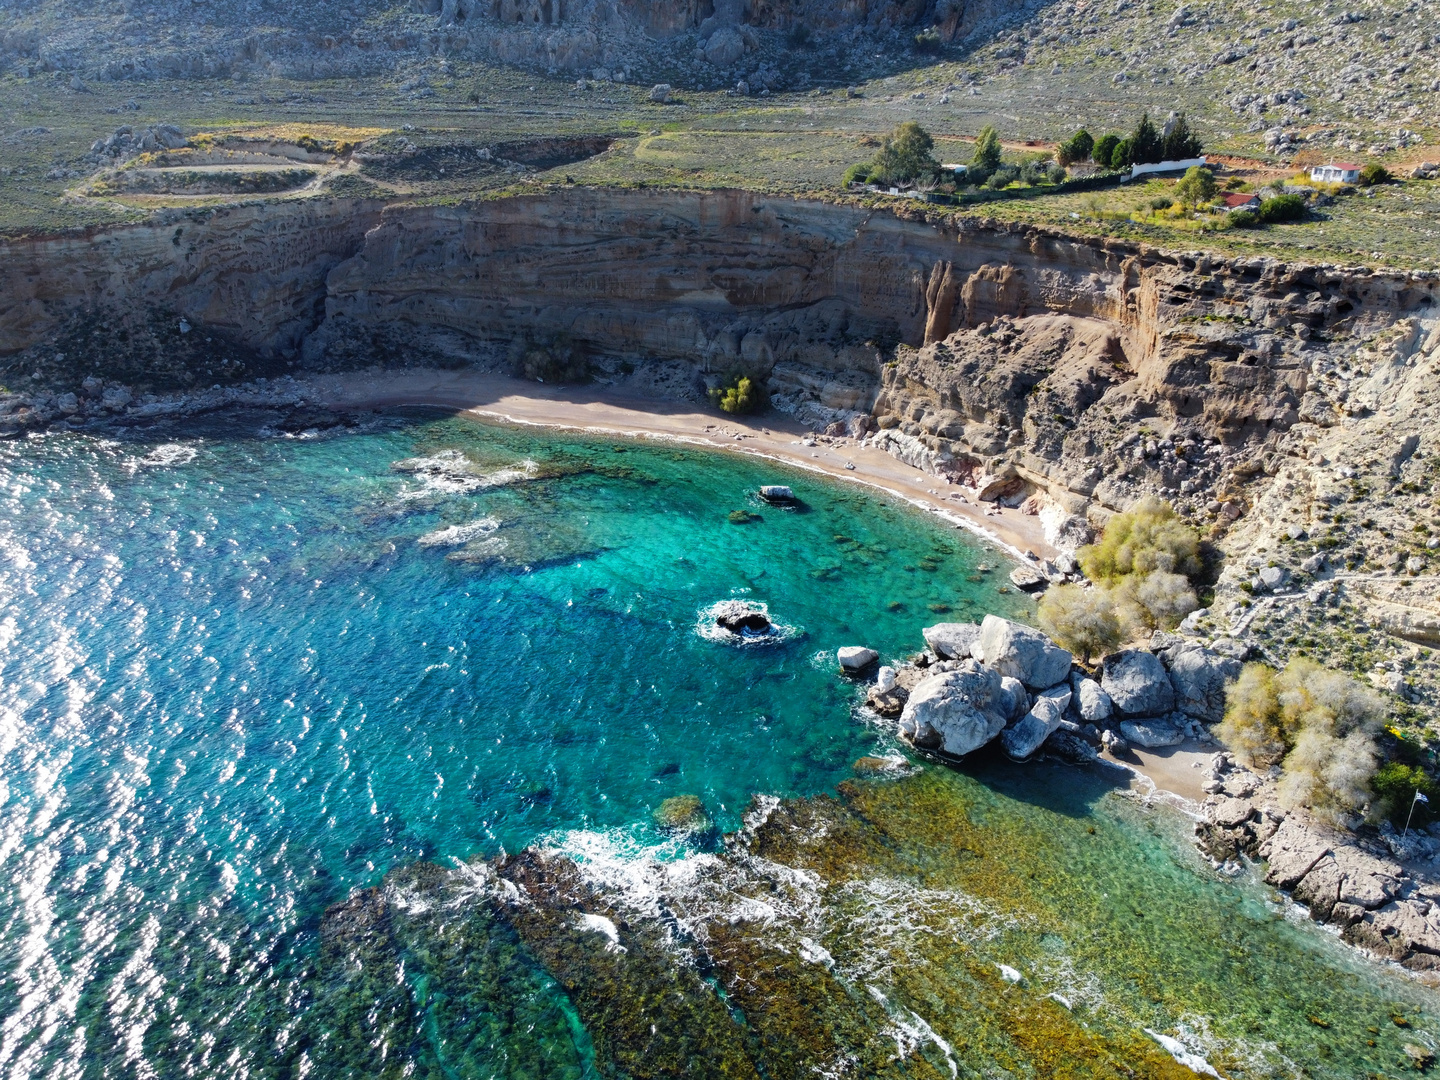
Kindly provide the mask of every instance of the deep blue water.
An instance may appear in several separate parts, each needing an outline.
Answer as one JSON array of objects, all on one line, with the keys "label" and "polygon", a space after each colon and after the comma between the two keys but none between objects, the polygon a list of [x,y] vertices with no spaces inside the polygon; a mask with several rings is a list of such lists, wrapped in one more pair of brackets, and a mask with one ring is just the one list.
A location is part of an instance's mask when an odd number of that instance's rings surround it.
[{"label": "deep blue water", "polygon": [[[0,446],[0,1076],[606,1076],[580,1013],[533,955],[493,928],[466,932],[509,973],[472,1009],[446,1003],[444,951],[412,926],[404,947],[350,919],[338,969],[323,959],[325,910],[421,859],[447,867],[542,842],[590,859],[606,882],[668,882],[670,919],[697,903],[692,882],[729,872],[663,838],[650,817],[667,797],[695,794],[722,829],[735,829],[753,795],[812,796],[832,792],[862,755],[895,752],[891,731],[857,713],[858,688],[837,675],[834,648],[859,642],[902,657],[930,621],[1031,612],[1005,585],[1003,556],[930,516],[863,490],[743,457],[495,427],[431,415],[377,419],[360,431],[299,440],[266,432],[259,417],[238,416],[183,428],[117,435],[49,434]],[[818,957],[803,935],[841,926],[855,897],[867,898],[858,962],[830,937],[835,970],[943,987],[912,1003],[956,1046],[995,996],[965,996],[972,965],[1025,964],[1024,996],[1054,993],[1095,1012],[1077,1028],[1177,1031],[1248,1076],[1356,1076],[1397,1063],[1401,1038],[1434,1044],[1429,991],[1357,958],[1318,930],[1291,919],[1252,881],[1216,881],[1185,842],[1183,820],[1138,809],[1071,771],[980,765],[962,772],[928,769],[872,811],[883,840],[859,844],[876,879],[805,904],[762,934]],[[713,605],[738,599],[764,605],[782,632],[764,643],[738,644],[713,633]],[[383,988],[406,987],[415,1045],[380,1068]],[[749,863],[732,887],[759,889],[762,909],[806,876]],[[925,919],[957,927],[982,910],[1007,930],[970,939],[927,931]],[[926,1035],[896,1060],[945,1069],[953,1054]],[[756,487],[790,482],[803,505],[784,511],[757,502]],[[393,966],[336,983],[348,950],[371,955]],[[884,1047],[911,1045],[883,1025],[872,1033]],[[875,958],[903,922],[912,936]],[[657,850],[675,862],[673,874],[646,862]]]}]

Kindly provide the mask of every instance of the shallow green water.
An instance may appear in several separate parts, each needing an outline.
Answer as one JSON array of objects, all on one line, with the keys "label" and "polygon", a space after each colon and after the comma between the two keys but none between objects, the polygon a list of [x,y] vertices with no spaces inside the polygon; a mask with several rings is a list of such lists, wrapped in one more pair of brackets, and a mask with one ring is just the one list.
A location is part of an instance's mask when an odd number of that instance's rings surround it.
[{"label": "shallow green water", "polygon": [[[1278,921],[1257,886],[1215,881],[1188,850],[1176,815],[1139,812],[1080,773],[984,766],[973,776],[940,769],[863,787],[868,809],[800,801],[784,814],[839,814],[768,834],[778,865],[804,866],[824,829],[825,879],[904,882],[947,927],[973,907],[1019,922],[994,938],[922,934],[907,956],[914,987],[945,973],[927,999],[909,1004],[948,1044],[894,1037],[890,1003],[907,998],[905,963],[848,969],[845,920],[818,904],[757,921],[717,906],[709,875],[732,875],[728,893],[790,886],[758,883],[756,853],[699,854],[655,830],[650,815],[668,796],[696,794],[722,829],[735,829],[754,794],[807,798],[835,790],[861,755],[894,752],[890,731],[857,712],[858,689],[835,674],[833,649],[857,642],[903,656],[929,621],[1028,612],[1005,584],[999,555],[929,516],[861,491],[750,459],[409,416],[327,439],[270,438],[256,416],[141,434],[43,436],[0,447],[0,1074],[7,1076],[662,1075],[677,1060],[696,1076],[728,1060],[722,1042],[775,1077],[824,1065],[825,1047],[782,1059],[764,1045],[757,956],[800,934],[831,953],[830,983],[793,1005],[794,979],[768,983],[776,1017],[823,1007],[868,1069],[1058,1076],[1013,1032],[965,1047],[976,1018],[1049,1001],[1051,968],[1097,993],[1051,1024],[1119,1043],[1149,1025],[1260,1075],[1353,1076],[1395,1061],[1399,1039],[1431,1041],[1427,991],[1356,959],[1315,928]],[[513,908],[497,882],[529,874],[524,859],[483,873],[483,862],[537,843],[582,860],[568,907]],[[691,1038],[674,1057],[626,1042],[649,1029],[615,1003],[630,989],[710,971],[675,990]],[[707,611],[732,598],[765,604],[782,634],[744,645],[715,635]],[[1262,1012],[1266,996],[1313,997],[1324,983],[1322,1028],[1291,1007]],[[1390,998],[1411,1027],[1384,1026],[1371,1049],[1351,1021],[1384,1013]],[[571,916],[592,901],[617,915],[617,945]],[[790,482],[804,505],[779,511],[753,499],[759,483]],[[1006,992],[973,974],[1002,961],[1027,971],[1027,982]],[[749,1004],[712,1025],[717,989]]]}]

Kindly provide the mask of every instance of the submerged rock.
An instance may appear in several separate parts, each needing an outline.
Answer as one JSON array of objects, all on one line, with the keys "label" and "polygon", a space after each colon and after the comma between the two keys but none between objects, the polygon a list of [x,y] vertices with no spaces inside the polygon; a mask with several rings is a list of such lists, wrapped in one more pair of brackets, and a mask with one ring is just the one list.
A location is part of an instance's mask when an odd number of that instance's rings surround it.
[{"label": "submerged rock", "polygon": [[1105,658],[1101,686],[1109,696],[1116,710],[1124,717],[1151,717],[1169,713],[1174,708],[1174,693],[1169,677],[1160,661],[1150,652],[1136,649],[1119,652]]},{"label": "submerged rock", "polygon": [[1043,632],[988,614],[981,624],[981,632],[977,643],[985,664],[1000,674],[1018,679],[1030,690],[1043,690],[1062,682],[1068,677],[1073,658],[1071,653],[1056,646]]},{"label": "submerged rock", "polygon": [[918,746],[928,749],[938,749],[957,757],[970,753],[994,739],[1006,725],[1001,677],[998,673],[973,661],[963,661],[959,669],[931,676],[921,681],[910,694],[900,718],[900,730]]},{"label": "submerged rock", "polygon": [[652,814],[656,825],[666,831],[682,835],[696,835],[708,832],[714,827],[700,797],[688,794],[666,798]]}]

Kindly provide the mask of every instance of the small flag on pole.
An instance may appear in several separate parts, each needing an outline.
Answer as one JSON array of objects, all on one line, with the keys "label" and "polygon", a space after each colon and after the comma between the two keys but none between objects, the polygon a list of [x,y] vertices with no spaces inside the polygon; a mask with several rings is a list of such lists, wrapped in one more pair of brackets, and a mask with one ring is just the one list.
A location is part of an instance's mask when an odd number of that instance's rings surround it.
[{"label": "small flag on pole", "polygon": [[1423,793],[1417,790],[1415,794],[1415,800],[1421,802],[1428,804],[1429,800]]}]

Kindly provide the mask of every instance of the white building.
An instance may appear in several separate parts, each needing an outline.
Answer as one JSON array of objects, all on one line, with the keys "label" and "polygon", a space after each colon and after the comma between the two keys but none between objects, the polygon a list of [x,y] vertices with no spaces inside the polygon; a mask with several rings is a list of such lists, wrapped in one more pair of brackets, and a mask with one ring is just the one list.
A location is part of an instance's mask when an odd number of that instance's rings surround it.
[{"label": "white building", "polygon": [[1310,172],[1310,179],[1315,182],[1336,183],[1358,183],[1361,165],[1350,163],[1332,163],[1313,167]]}]

